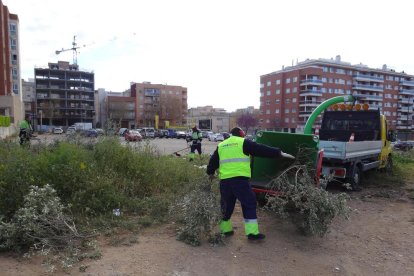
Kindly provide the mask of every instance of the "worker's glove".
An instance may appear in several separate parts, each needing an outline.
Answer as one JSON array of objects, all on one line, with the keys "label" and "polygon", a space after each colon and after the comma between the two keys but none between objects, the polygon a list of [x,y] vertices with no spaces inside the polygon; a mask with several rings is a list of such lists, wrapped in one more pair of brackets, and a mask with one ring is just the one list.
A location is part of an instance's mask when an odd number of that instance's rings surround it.
[{"label": "worker's glove", "polygon": [[283,158],[294,159],[296,158],[292,155],[282,152],[281,151],[281,155]]}]

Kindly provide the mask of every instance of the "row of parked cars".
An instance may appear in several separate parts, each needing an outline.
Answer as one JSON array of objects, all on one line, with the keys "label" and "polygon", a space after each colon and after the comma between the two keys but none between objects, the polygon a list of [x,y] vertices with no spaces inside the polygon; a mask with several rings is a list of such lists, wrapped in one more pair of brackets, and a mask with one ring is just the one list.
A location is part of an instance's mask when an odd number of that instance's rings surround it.
[{"label": "row of parked cars", "polygon": [[98,137],[98,135],[103,135],[105,130],[97,128],[95,129],[80,130],[73,126],[69,126],[65,131],[63,127],[55,127],[52,129],[52,133],[55,134],[61,134],[65,133],[68,135],[73,135],[78,133],[79,134],[83,136],[90,137]]},{"label": "row of parked cars", "polygon": [[393,149],[398,150],[404,151],[408,151],[414,148],[414,141],[395,141],[397,142],[393,142],[392,145]]}]

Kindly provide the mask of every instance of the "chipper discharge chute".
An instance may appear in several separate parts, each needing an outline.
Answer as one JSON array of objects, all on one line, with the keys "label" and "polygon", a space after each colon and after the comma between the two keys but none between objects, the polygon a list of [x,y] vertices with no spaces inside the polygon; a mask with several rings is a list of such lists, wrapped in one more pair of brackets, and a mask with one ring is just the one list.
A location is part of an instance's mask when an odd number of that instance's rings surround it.
[{"label": "chipper discharge chute", "polygon": [[280,148],[283,152],[288,153],[296,157],[296,160],[281,158],[277,158],[273,159],[269,158],[254,157],[252,161],[252,169],[251,184],[255,193],[266,193],[276,195],[279,193],[271,189],[270,184],[271,180],[276,178],[288,168],[294,164],[307,164],[314,168],[313,172],[315,173],[315,180],[317,183],[320,171],[320,165],[318,161],[322,159],[322,150],[320,153],[318,148],[319,144],[319,140],[318,136],[311,134],[302,134],[267,131],[259,131],[256,135],[256,142],[262,144]]}]

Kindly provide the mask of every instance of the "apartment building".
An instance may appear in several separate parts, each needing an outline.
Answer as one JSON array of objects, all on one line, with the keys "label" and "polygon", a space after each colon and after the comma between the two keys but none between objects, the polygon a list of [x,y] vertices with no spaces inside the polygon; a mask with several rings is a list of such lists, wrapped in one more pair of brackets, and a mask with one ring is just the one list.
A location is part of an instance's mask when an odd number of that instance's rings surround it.
[{"label": "apartment building", "polygon": [[35,86],[35,82],[33,78],[29,78],[26,82],[23,78],[22,81],[22,96],[24,107],[24,114],[33,117],[35,117],[36,111],[36,97],[35,92],[36,94]]},{"label": "apartment building", "polygon": [[[105,101],[106,105],[106,119],[104,117],[103,121],[107,121],[110,120],[118,126],[124,128],[134,129],[138,127],[136,119],[136,98],[129,95],[131,93],[125,92],[123,93],[108,93]],[[105,114],[102,114],[103,118]]]},{"label": "apartment building", "polygon": [[171,126],[186,126],[187,110],[187,88],[180,86],[157,84],[152,84],[149,82],[145,82],[141,83],[132,83],[130,89],[131,97],[136,99],[135,119],[137,127],[152,127],[165,128]]},{"label": "apartment building", "polygon": [[49,63],[47,67],[43,67],[35,68],[34,72],[35,78],[36,100],[36,105],[37,125],[45,125],[50,127],[57,126],[67,127],[77,122],[88,122],[93,123],[95,114],[94,93],[94,72],[80,71],[77,64],[71,64],[65,61],[58,61],[58,63]]},{"label": "apartment building", "polygon": [[11,123],[17,125],[19,121],[23,119],[23,109],[21,89],[20,70],[19,29],[19,19],[17,15],[10,13],[7,6],[3,5],[2,1],[0,0],[0,116],[9,116]]},{"label": "apartment building", "polygon": [[334,59],[327,59],[307,60],[290,67],[282,68],[282,70],[260,76],[260,128],[290,132],[302,132],[305,124],[313,110],[323,101],[338,95],[354,95],[360,98],[359,102],[369,104],[369,109],[380,109],[382,113],[386,115],[390,128],[401,132],[414,130],[413,112],[414,102],[414,76],[389,68],[385,65],[379,69],[370,68],[362,64],[353,65],[347,62],[340,61],[342,57],[338,56]]},{"label": "apartment building", "polygon": [[226,110],[222,108],[215,108],[211,106],[205,106],[201,107],[191,108],[188,111],[188,115],[187,120],[189,129],[195,125],[200,129],[205,130],[210,130],[214,132],[229,132],[230,128],[230,114],[226,112]]}]

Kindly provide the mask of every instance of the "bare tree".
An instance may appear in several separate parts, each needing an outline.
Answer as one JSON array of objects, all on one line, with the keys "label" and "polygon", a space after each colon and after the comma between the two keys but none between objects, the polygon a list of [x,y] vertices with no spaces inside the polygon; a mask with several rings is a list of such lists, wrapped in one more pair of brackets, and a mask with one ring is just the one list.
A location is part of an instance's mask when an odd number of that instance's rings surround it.
[{"label": "bare tree", "polygon": [[247,113],[243,113],[245,114],[241,114],[236,120],[237,124],[245,130],[246,132],[247,133],[250,128],[253,128],[257,126],[258,124],[258,120],[253,114]]},{"label": "bare tree", "polygon": [[181,100],[177,97],[173,95],[167,95],[161,95],[160,98],[160,106],[159,110],[160,120],[164,120],[163,121],[167,120],[173,123],[173,124],[177,124],[177,123],[181,124],[182,118],[182,105]]}]

